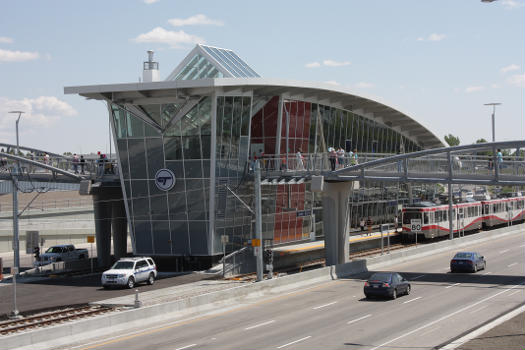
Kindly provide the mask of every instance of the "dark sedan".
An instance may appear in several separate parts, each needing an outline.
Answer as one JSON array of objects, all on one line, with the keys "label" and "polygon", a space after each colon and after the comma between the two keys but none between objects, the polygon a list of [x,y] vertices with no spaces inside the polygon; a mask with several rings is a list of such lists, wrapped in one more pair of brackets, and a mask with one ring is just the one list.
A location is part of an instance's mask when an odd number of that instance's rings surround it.
[{"label": "dark sedan", "polygon": [[476,252],[457,252],[450,262],[450,268],[451,272],[463,271],[476,272],[479,270],[486,268],[486,262],[483,256]]},{"label": "dark sedan", "polygon": [[382,272],[378,273],[374,273],[364,285],[364,293],[367,299],[373,296],[380,296],[389,297],[395,300],[400,295],[404,294],[409,295],[412,287],[407,280],[399,274],[394,272]]}]

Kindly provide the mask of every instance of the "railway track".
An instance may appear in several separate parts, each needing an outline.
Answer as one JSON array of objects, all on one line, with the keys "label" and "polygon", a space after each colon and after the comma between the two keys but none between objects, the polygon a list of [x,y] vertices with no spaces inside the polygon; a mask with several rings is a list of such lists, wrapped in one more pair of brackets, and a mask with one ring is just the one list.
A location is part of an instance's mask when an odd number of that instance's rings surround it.
[{"label": "railway track", "polygon": [[0,321],[0,335],[7,335],[30,329],[38,328],[61,323],[68,321],[89,317],[105,313],[111,312],[116,310],[116,308],[103,306],[94,306],[86,305],[84,306],[70,307],[64,308],[60,310],[47,312],[29,316],[14,320]]}]

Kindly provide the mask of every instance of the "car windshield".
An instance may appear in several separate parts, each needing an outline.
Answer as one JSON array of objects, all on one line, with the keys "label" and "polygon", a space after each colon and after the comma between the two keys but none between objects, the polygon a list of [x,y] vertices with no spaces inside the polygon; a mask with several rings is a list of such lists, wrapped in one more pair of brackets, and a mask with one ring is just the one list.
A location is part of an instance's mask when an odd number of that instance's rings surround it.
[{"label": "car windshield", "polygon": [[390,282],[391,278],[391,274],[389,273],[375,273],[368,279],[371,281],[376,280],[384,282]]},{"label": "car windshield", "polygon": [[113,265],[112,269],[132,269],[134,263],[130,261],[118,261]]},{"label": "car windshield", "polygon": [[468,259],[472,258],[472,253],[460,252],[461,253],[457,253],[454,257],[454,258],[463,259]]},{"label": "car windshield", "polygon": [[51,247],[46,250],[46,253],[62,253],[62,247]]}]

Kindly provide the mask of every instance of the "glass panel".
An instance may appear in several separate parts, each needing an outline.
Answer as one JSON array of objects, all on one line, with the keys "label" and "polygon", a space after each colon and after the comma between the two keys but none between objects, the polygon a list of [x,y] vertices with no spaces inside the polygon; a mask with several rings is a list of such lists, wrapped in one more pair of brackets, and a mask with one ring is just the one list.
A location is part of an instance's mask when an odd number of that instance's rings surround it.
[{"label": "glass panel", "polygon": [[153,240],[155,249],[153,250],[157,254],[171,254],[171,248],[172,242],[170,233],[170,229],[169,222],[165,221],[152,221],[153,231]]},{"label": "glass panel", "polygon": [[189,251],[189,243],[187,227],[187,221],[170,221],[171,232],[172,244],[172,249],[174,254],[187,255]]},{"label": "glass panel", "polygon": [[186,159],[201,159],[200,144],[200,138],[197,134],[197,136],[188,136],[182,137],[182,141],[184,157]]},{"label": "glass panel", "polygon": [[124,140],[117,140],[117,146],[119,154],[120,163],[120,167],[124,178],[129,180],[130,176],[129,171],[128,153],[128,149],[127,140],[123,139]]},{"label": "glass panel", "polygon": [[181,138],[178,136],[174,137],[164,137],[164,145],[166,156],[166,160],[179,160],[183,159],[182,154]]},{"label": "glass panel", "polygon": [[184,162],[185,178],[201,178],[203,177],[202,172],[202,164],[201,160],[185,160]]},{"label": "glass panel", "polygon": [[152,248],[151,226],[150,221],[135,220],[134,223],[135,228],[134,232],[139,233],[135,235],[136,243],[137,254],[140,255],[144,254],[145,255],[151,255],[153,247]]},{"label": "glass panel", "polygon": [[[151,215],[153,220],[168,220],[168,210],[167,193],[163,193],[163,194],[153,196],[150,198],[151,204]],[[155,186],[154,183],[153,186]]]},{"label": "glass panel", "polygon": [[112,106],[114,120],[115,130],[116,135],[118,139],[127,137],[125,115],[125,111],[121,109],[116,105]]},{"label": "glass panel", "polygon": [[208,240],[207,229],[207,222],[203,221],[189,221],[189,231],[191,250],[191,255],[208,255],[207,244]]},{"label": "glass panel", "polygon": [[156,172],[160,169],[164,168],[164,157],[162,139],[158,138],[147,138],[146,140],[147,156],[147,160],[149,176],[150,179],[154,179]]},{"label": "glass panel", "polygon": [[160,109],[160,105],[156,104],[152,104],[154,105],[136,105],[136,107],[143,111],[146,115],[150,117],[153,122],[160,126],[161,124]]},{"label": "glass panel", "polygon": [[128,142],[129,162],[131,174],[132,177],[136,179],[146,179],[147,175],[146,176],[145,150],[144,139],[129,139]]},{"label": "glass panel", "polygon": [[127,112],[127,117],[128,137],[143,137],[144,135],[144,122],[140,120],[141,119],[134,116],[129,112]]}]

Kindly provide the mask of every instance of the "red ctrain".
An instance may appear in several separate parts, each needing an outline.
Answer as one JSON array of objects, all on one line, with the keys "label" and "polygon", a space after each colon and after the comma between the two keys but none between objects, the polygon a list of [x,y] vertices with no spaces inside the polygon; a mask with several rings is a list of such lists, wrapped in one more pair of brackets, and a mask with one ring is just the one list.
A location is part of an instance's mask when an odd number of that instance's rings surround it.
[{"label": "red ctrain", "polygon": [[[520,222],[525,221],[525,196],[502,198],[489,200],[460,203],[453,205],[453,219],[452,221],[454,233],[478,230],[484,227],[489,228],[495,226]],[[402,220],[403,226],[403,234],[406,239],[414,236],[416,232],[426,238],[432,238],[449,235],[449,205],[436,205],[430,202],[422,202],[416,205],[404,208]]]}]

